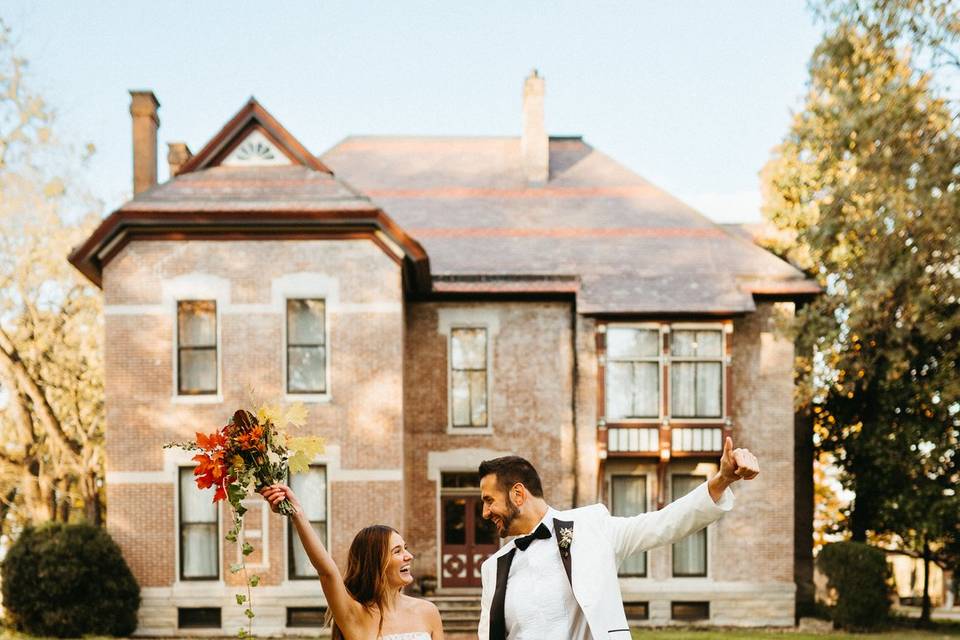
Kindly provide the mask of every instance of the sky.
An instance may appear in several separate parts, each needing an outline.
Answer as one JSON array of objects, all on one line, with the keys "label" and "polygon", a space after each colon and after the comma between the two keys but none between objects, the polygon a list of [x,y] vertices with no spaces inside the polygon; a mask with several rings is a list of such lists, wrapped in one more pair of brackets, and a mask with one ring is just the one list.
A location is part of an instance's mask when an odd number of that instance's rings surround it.
[{"label": "sky", "polygon": [[2,0],[0,16],[12,30],[18,54],[30,60],[29,82],[55,109],[60,137],[78,147],[91,142],[97,150],[84,176],[90,190],[103,201],[106,214],[130,197],[132,176],[129,89],[152,89],[160,100],[160,178],[167,179],[166,142],[183,141],[196,153],[252,94],[313,153],[320,154],[348,135],[520,135],[522,80],[535,67],[546,80],[546,123],[550,135],[583,135],[587,142],[719,222],[755,222],[761,220],[759,172],[786,131],[806,89],[807,62],[821,34],[803,0],[537,1],[434,2],[218,1]]}]

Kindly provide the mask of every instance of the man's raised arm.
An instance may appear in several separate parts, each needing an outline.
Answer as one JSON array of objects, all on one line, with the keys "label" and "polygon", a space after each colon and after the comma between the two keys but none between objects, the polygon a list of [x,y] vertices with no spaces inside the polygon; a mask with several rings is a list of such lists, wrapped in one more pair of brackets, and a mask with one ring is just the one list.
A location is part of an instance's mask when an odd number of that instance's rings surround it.
[{"label": "man's raised arm", "polygon": [[678,541],[717,520],[733,507],[733,495],[728,489],[731,484],[742,479],[751,480],[759,474],[759,467],[756,457],[746,449],[734,449],[732,439],[727,437],[725,441],[719,471],[710,479],[688,494],[657,511],[640,514],[632,517],[609,517],[606,529],[619,560],[638,552]]}]

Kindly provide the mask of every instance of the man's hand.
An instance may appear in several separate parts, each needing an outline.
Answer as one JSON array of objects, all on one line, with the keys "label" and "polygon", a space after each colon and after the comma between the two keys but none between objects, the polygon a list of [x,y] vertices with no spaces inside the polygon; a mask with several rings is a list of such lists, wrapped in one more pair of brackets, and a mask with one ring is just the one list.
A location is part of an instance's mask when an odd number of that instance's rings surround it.
[{"label": "man's hand", "polygon": [[759,474],[759,465],[757,459],[748,449],[742,448],[733,449],[733,440],[728,436],[725,440],[719,471],[708,483],[710,493],[715,502],[719,500],[726,488],[734,482],[742,479],[751,480]]}]

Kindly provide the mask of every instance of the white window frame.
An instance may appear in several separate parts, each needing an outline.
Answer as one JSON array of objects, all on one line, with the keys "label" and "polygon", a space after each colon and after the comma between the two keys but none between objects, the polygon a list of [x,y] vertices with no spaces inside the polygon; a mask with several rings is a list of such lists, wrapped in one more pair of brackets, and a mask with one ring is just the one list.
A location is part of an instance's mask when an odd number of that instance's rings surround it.
[{"label": "white window frame", "polygon": [[[318,403],[329,403],[331,399],[331,370],[330,325],[330,304],[326,296],[320,294],[314,295],[297,295],[289,294],[282,297],[282,345],[281,349],[282,357],[282,380],[284,399],[287,402]],[[321,300],[324,304],[324,365],[325,391],[321,393],[288,393],[288,319],[287,312],[289,300]]]},{"label": "white window frame", "polygon": [[[217,558],[218,574],[216,578],[203,578],[183,579],[182,574],[182,566],[181,557],[182,553],[181,520],[181,469],[187,469],[194,470],[195,464],[178,463],[173,465],[174,486],[174,537],[175,585],[201,585],[205,588],[211,585],[225,585],[224,568],[224,551],[223,526],[224,514],[220,503],[216,503],[217,519]],[[214,492],[211,488],[211,500]]]},{"label": "white window frame", "polygon": [[[716,417],[674,417],[671,412],[673,395],[672,374],[663,382],[667,385],[666,406],[662,408],[662,416],[669,416],[670,421],[685,424],[726,424],[728,420],[727,409],[727,381],[728,371],[731,364],[731,357],[727,345],[727,336],[733,325],[720,322],[703,323],[683,322],[668,324],[666,334],[676,330],[713,331],[720,331],[721,349],[720,361],[721,366],[720,383],[720,415]],[[664,357],[667,363],[672,366],[673,361],[672,350],[672,335],[671,335],[667,353]],[[681,358],[679,362],[696,362],[701,360]],[[708,362],[715,362],[716,358],[702,360]]]},{"label": "white window frame", "polygon": [[[715,549],[716,541],[713,531],[714,527],[708,526],[704,528],[705,546],[705,557],[704,561],[705,571],[703,575],[678,576],[674,574],[674,546],[678,541],[666,546],[669,558],[668,569],[670,580],[690,581],[697,580],[709,580],[713,578],[711,549]],[[679,465],[671,465],[666,474],[667,484],[665,495],[669,496],[667,504],[671,504],[675,501],[673,489],[673,480],[675,476],[691,476],[702,477],[705,483],[711,476],[710,471],[703,467],[708,467],[715,472],[717,465],[695,465],[683,464]]]},{"label": "white window frame", "polygon": [[[481,322],[473,323],[459,322],[450,325],[446,341],[447,347],[447,377],[448,433],[462,433],[477,434],[492,433],[491,407],[492,389],[492,333],[488,324]],[[452,359],[453,347],[452,343],[454,331],[459,330],[476,330],[483,329],[485,333],[486,377],[486,396],[485,400],[486,408],[486,424],[475,426],[454,426],[453,389],[453,363]]]},{"label": "white window frame", "polygon": [[619,418],[612,420],[606,416],[609,390],[608,382],[609,378],[609,358],[605,336],[604,359],[602,364],[604,368],[604,403],[603,410],[606,422],[617,424],[650,425],[659,426],[665,414],[663,387],[663,374],[664,366],[663,345],[664,325],[656,322],[611,322],[604,325],[605,334],[609,332],[610,328],[621,329],[631,329],[654,330],[658,332],[658,365],[657,372],[658,380],[657,405],[659,409],[658,415],[654,417],[634,418]]},{"label": "white window frame", "polygon": [[[608,353],[605,345],[603,359],[600,364],[604,370],[603,408],[605,424],[624,425],[657,426],[669,424],[673,422],[684,424],[722,425],[729,423],[728,406],[728,373],[732,364],[732,355],[727,343],[727,336],[732,333],[733,324],[729,322],[607,322],[601,325],[604,334],[612,328],[655,329],[660,332],[658,377],[660,385],[658,395],[659,416],[655,418],[620,418],[613,420],[605,414],[608,397]],[[720,417],[675,417],[671,413],[673,391],[671,382],[672,374],[665,379],[663,367],[672,365],[673,359],[670,353],[672,346],[670,333],[675,330],[693,330],[708,331],[715,330],[721,333],[721,413]],[[667,352],[663,353],[665,336],[667,340]],[[694,360],[680,359],[681,362]]]},{"label": "white window frame", "polygon": [[[613,516],[614,482],[614,477],[635,477],[644,479],[645,499],[647,508],[644,513],[650,513],[657,510],[652,508],[656,505],[656,496],[653,484],[656,480],[656,472],[651,472],[612,468],[607,471],[607,477],[609,501],[608,509]],[[618,566],[618,578],[622,580],[648,580],[652,578],[650,549],[642,552],[645,557],[645,573],[641,575],[620,575]]]},{"label": "white window frame", "polygon": [[[292,551],[292,547],[294,543],[293,536],[296,535],[293,522],[291,518],[287,518],[285,523],[286,527],[285,556],[285,580],[292,582],[300,582],[306,580],[316,580],[318,576],[292,576],[292,570],[293,556]],[[330,530],[330,484],[329,465],[323,462],[311,462],[309,468],[323,468],[325,480],[325,537],[322,541],[325,548],[329,550]]]},{"label": "white window frame", "polygon": [[[173,401],[178,404],[215,404],[223,402],[222,341],[222,328],[223,300],[215,295],[187,295],[178,297],[172,302],[173,332],[173,341],[172,367],[173,377],[172,383],[173,389]],[[180,366],[179,357],[179,302],[200,302],[202,301],[211,301],[215,303],[216,341],[216,362],[217,388],[215,393],[207,394],[181,394],[179,387],[180,376],[179,371]]]}]

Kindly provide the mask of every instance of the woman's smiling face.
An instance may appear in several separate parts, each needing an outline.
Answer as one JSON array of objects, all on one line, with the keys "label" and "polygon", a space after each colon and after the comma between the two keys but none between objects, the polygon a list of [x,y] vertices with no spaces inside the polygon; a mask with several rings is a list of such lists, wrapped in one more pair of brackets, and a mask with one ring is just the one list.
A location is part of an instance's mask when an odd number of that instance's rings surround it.
[{"label": "woman's smiling face", "polygon": [[394,532],[391,535],[389,545],[389,560],[387,568],[387,581],[390,586],[395,588],[402,589],[413,582],[413,578],[410,565],[414,556],[407,550],[405,541],[398,533]]}]

